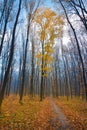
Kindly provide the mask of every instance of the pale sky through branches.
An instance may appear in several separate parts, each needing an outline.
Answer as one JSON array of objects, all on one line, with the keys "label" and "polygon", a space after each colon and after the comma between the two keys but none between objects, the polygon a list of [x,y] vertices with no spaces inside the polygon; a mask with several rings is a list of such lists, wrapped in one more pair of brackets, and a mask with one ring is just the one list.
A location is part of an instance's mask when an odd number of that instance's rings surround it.
[{"label": "pale sky through branches", "polygon": [[53,9],[54,7],[53,8],[53,4],[52,0],[46,0],[44,1],[43,1],[45,6],[50,8]]}]

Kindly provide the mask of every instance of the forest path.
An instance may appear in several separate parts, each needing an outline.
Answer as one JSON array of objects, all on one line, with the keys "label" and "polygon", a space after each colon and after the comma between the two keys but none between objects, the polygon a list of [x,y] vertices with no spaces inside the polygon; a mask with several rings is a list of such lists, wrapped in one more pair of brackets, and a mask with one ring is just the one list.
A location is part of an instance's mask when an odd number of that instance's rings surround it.
[{"label": "forest path", "polygon": [[57,121],[60,122],[60,126],[59,126],[54,130],[73,130],[73,129],[70,124],[68,120],[60,108],[60,107],[57,106],[59,105],[56,105],[53,99],[54,98],[50,98],[49,100],[52,107],[53,111],[54,112],[56,116],[52,119],[51,124],[52,125],[56,126],[56,123]]}]

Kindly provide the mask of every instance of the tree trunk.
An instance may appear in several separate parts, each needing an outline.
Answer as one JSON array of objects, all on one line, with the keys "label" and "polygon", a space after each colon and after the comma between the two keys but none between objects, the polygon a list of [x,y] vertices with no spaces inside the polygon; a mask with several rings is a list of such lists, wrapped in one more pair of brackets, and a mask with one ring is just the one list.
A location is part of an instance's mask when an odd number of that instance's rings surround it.
[{"label": "tree trunk", "polygon": [[12,38],[10,50],[9,59],[7,68],[5,74],[3,82],[2,89],[0,93],[0,107],[1,107],[4,96],[4,93],[6,88],[6,84],[8,80],[10,69],[12,62],[14,53],[14,49],[15,37],[16,28],[19,16],[21,8],[21,1],[23,0],[20,0],[19,3],[18,12],[17,13],[15,22],[13,30]]}]

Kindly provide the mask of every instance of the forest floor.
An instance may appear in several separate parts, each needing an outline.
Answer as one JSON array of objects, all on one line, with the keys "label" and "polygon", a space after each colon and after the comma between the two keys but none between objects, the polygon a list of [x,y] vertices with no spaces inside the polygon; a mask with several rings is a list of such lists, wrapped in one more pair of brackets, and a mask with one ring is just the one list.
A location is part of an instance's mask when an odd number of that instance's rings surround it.
[{"label": "forest floor", "polygon": [[38,97],[36,97],[32,99],[28,96],[24,96],[23,100],[23,104],[20,104],[19,101],[19,97],[14,95],[12,95],[4,99],[2,106],[2,112],[0,115],[0,130],[87,130],[87,104],[86,102],[81,100],[82,99],[73,98],[71,101],[71,98],[68,102],[64,97],[54,99],[50,97],[47,98],[40,102]]},{"label": "forest floor", "polygon": [[56,129],[54,130],[72,130],[73,129],[73,125],[72,127],[71,124],[68,119],[67,119],[65,115],[61,110],[59,106],[57,105],[56,104],[53,99],[50,99],[50,102],[52,106],[52,108],[55,113],[55,118],[52,119],[52,123],[55,127],[56,125],[56,124],[57,119],[60,123],[60,126],[56,127]]},{"label": "forest floor", "polygon": [[74,129],[75,130],[87,130],[87,102],[83,100],[78,98],[77,96],[77,98],[73,97],[74,98],[70,99],[67,101],[66,97],[60,97],[62,98],[55,99],[56,106],[57,104],[61,109],[62,111],[66,116],[69,122],[70,125],[71,123],[71,125]]}]

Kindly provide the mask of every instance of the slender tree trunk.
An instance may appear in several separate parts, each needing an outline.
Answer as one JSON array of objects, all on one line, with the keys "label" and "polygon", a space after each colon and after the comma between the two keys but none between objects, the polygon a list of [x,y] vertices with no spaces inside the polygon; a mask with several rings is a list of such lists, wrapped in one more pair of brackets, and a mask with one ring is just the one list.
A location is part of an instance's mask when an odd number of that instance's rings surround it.
[{"label": "slender tree trunk", "polygon": [[32,38],[32,55],[31,68],[31,78],[30,89],[30,93],[33,98],[34,89],[33,86],[34,88],[34,42]]},{"label": "slender tree trunk", "polygon": [[21,104],[22,100],[24,91],[24,86],[25,76],[26,64],[27,54],[27,50],[29,38],[29,34],[30,24],[30,18],[29,16],[28,21],[27,34],[26,42],[25,47],[24,57],[23,62],[22,75],[22,79],[20,93],[20,97],[19,101]]},{"label": "slender tree trunk", "polygon": [[41,74],[41,79],[40,92],[40,101],[42,101],[44,96],[44,85],[43,87],[44,81],[44,76],[43,78],[44,72],[43,70],[44,66],[44,61],[43,57],[44,53],[44,42],[42,42],[42,61]]}]

